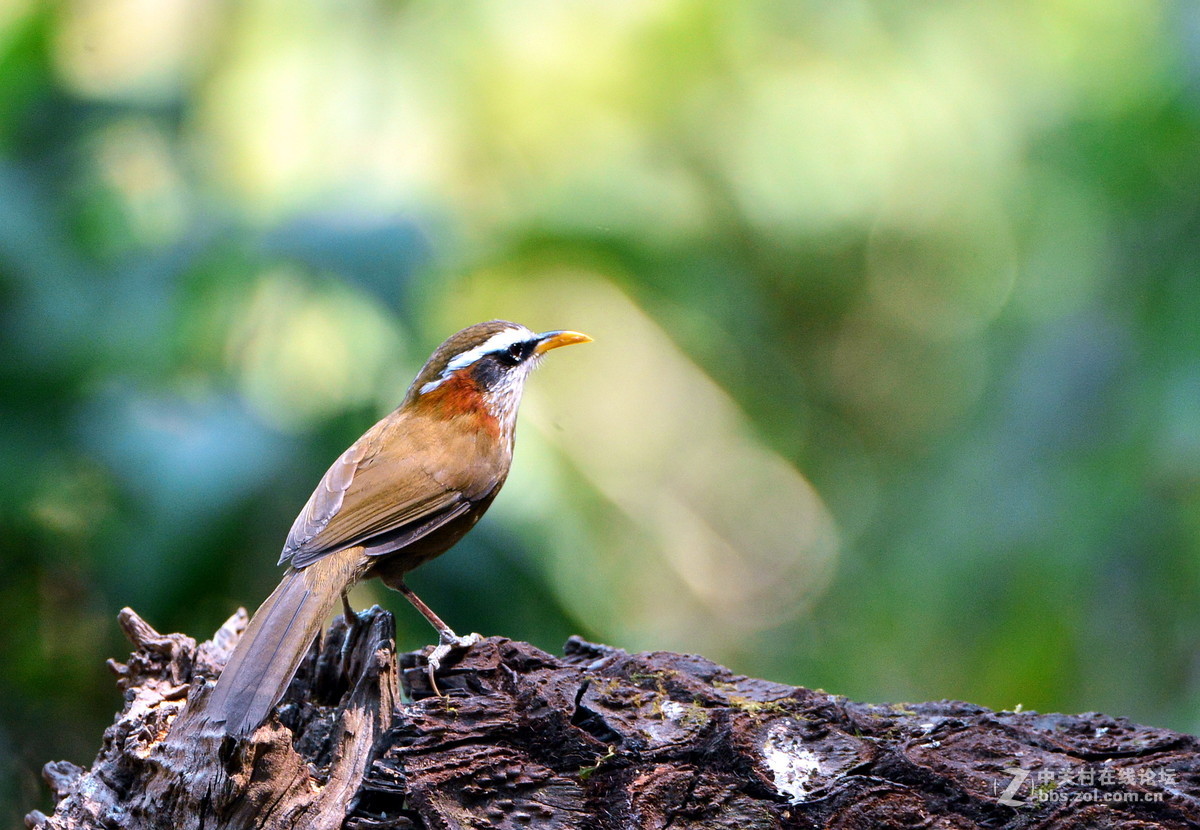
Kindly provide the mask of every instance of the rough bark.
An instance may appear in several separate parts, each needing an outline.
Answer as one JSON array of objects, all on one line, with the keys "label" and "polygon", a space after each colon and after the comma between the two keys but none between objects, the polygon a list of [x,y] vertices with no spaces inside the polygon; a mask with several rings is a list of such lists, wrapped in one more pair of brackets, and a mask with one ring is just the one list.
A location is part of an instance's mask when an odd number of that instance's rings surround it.
[{"label": "rough bark", "polygon": [[655,828],[1153,828],[1200,827],[1200,740],[1094,713],[1075,716],[993,711],[953,700],[909,705],[870,705],[817,691],[738,676],[701,657],[662,652],[634,654],[572,638],[559,658],[522,643],[493,637],[452,658],[438,678],[444,697],[429,688],[424,653],[395,654],[392,617],[376,608],[363,613],[349,632],[340,618],[309,655],[272,720],[243,744],[199,729],[168,729],[189,696],[200,705],[246,621],[241,610],[202,646],[183,634],[161,635],[126,608],[119,621],[136,648],[127,664],[112,663],[126,702],[89,771],[66,762],[48,763],[44,772],[57,804],[52,816],[31,812],[26,825],[44,828],[347,828]]}]

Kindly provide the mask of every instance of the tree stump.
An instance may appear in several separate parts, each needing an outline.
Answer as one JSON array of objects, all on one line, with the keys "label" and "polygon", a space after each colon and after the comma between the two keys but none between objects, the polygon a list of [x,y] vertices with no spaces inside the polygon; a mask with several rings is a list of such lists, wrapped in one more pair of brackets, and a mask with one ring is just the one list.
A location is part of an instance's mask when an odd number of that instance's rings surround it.
[{"label": "tree stump", "polygon": [[190,696],[189,712],[201,705],[247,619],[241,610],[203,645],[181,634],[160,635],[128,608],[118,618],[136,649],[126,665],[110,661],[126,700],[90,771],[66,762],[47,763],[44,774],[57,802],[53,816],[34,811],[25,818],[29,828],[172,828],[176,830],[207,828],[566,828],[684,830],[691,828],[1177,828],[1200,827],[1200,740],[1094,713],[1075,716],[993,711],[958,701],[876,706],[817,691],[743,677],[698,656],[661,652],[634,654],[572,638],[559,658],[520,642],[492,637],[451,658],[438,677],[443,697],[429,687],[424,652],[396,655],[391,614],[373,607],[348,628],[341,618],[312,649],[272,719],[244,743],[201,729],[168,729]]}]

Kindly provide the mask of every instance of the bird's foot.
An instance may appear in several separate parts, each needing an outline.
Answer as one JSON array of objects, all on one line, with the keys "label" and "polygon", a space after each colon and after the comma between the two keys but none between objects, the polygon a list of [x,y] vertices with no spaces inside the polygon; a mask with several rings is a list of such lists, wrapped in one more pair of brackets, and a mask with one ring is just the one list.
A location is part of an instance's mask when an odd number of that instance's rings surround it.
[{"label": "bird's foot", "polygon": [[350,659],[354,643],[357,638],[360,624],[360,617],[350,604],[347,596],[344,592],[341,598],[343,606],[343,618],[346,625],[344,636],[339,655],[339,661],[343,672],[348,678],[350,670]]},{"label": "bird's foot", "polygon": [[466,649],[478,643],[483,639],[480,634],[474,633],[464,636],[458,636],[452,631],[447,629],[439,632],[439,643],[430,654],[427,661],[427,670],[432,690],[440,697],[444,695],[436,684],[435,674],[441,667],[441,661],[454,649]]}]

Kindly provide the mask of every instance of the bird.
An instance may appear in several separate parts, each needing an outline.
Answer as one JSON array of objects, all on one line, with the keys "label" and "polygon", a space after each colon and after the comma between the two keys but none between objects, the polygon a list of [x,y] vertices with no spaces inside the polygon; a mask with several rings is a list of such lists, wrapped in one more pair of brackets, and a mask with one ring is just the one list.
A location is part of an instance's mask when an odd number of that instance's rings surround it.
[{"label": "bird", "polygon": [[459,637],[405,584],[406,573],[453,547],[481,518],[503,485],[510,469],[518,408],[529,373],[551,349],[593,340],[585,334],[565,329],[538,333],[513,322],[495,320],[466,327],[443,341],[420,370],[399,407],[370,428],[332,463],[292,525],[278,563],[289,565],[278,586],[254,614],[204,705],[202,718],[234,738],[246,738],[268,719],[340,596],[349,623],[352,613],[346,594],[359,580],[375,577],[404,596],[438,631],[439,643],[429,659],[430,678],[450,649],[468,647],[479,636]]}]

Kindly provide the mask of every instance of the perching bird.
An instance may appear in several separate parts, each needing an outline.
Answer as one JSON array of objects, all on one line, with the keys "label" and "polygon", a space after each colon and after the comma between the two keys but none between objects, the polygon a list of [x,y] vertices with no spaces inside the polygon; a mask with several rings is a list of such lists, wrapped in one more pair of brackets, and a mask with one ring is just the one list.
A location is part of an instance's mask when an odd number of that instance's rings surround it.
[{"label": "perching bird", "polygon": [[293,524],[279,563],[291,563],[279,586],[258,609],[221,674],[203,712],[204,719],[236,737],[245,737],[263,723],[284,693],[309,646],[337,602],[361,579],[376,576],[405,596],[439,632],[439,645],[430,659],[431,673],[451,647],[470,645],[474,640],[459,637],[404,584],[405,573],[448,550],[479,520],[497,494],[509,473],[517,412],[526,379],[541,357],[551,349],[592,339],[572,331],[535,332],[512,322],[492,321],[469,326],[444,341],[421,369],[399,408],[374,425],[333,463]]}]

